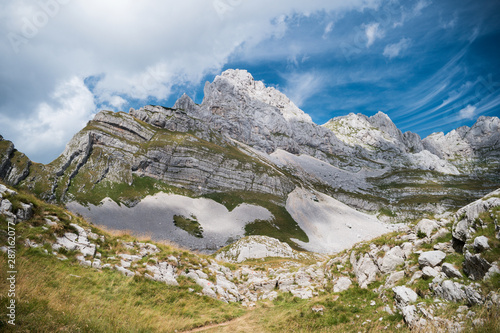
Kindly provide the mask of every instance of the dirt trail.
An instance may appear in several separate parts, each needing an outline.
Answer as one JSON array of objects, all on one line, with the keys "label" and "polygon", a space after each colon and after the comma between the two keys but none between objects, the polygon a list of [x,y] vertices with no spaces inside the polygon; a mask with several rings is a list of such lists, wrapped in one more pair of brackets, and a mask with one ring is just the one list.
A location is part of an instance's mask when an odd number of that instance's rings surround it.
[{"label": "dirt trail", "polygon": [[230,332],[234,333],[239,332],[247,332],[258,333],[262,330],[257,326],[255,321],[259,319],[255,318],[252,318],[255,312],[253,311],[248,311],[247,313],[240,317],[218,324],[213,324],[200,327],[188,331],[184,331],[183,333],[206,332]]}]

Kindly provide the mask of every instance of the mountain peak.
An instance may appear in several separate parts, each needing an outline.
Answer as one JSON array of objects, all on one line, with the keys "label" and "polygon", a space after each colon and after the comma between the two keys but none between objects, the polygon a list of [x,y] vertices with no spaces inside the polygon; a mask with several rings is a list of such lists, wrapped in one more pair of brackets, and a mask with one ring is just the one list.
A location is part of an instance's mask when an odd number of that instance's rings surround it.
[{"label": "mountain peak", "polygon": [[310,123],[312,123],[311,117],[298,108],[288,97],[273,87],[266,87],[262,81],[255,81],[252,75],[248,71],[239,69],[228,69],[215,78],[213,84],[218,84],[224,81],[232,85],[238,93],[246,95],[252,99],[258,100],[264,103],[277,108],[285,119],[288,121],[292,120]]}]

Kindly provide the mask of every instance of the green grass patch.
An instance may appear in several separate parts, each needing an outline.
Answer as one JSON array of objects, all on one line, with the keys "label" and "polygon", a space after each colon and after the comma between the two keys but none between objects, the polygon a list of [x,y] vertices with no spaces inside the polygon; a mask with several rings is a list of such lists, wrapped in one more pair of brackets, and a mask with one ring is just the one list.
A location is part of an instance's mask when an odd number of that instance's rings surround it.
[{"label": "green grass patch", "polygon": [[196,219],[192,214],[190,218],[180,215],[173,215],[174,225],[184,230],[190,234],[194,236],[199,238],[203,238],[203,229],[199,223]]},{"label": "green grass patch", "polygon": [[[180,279],[180,287],[172,287],[165,284],[138,277],[130,278],[113,271],[100,272],[80,266],[69,261],[62,262],[53,257],[44,255],[41,251],[25,250],[18,252],[17,268],[18,272],[16,288],[17,292],[16,326],[14,331],[24,332],[34,329],[41,332],[72,331],[95,332],[169,332],[185,330],[211,323],[223,322],[243,314],[244,310],[237,304],[228,304],[206,297],[200,297],[187,290],[193,286],[191,281]],[[6,291],[6,270],[2,268],[0,286]],[[0,295],[0,306],[4,307],[9,300],[4,295]],[[5,318],[0,318],[0,327],[4,328],[8,327]]]}]

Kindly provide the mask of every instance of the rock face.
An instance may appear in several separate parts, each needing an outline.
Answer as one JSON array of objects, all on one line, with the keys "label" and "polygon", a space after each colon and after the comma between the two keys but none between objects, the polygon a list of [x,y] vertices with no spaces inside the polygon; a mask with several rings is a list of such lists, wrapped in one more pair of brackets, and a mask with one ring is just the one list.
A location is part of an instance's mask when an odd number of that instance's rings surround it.
[{"label": "rock face", "polygon": [[7,183],[12,185],[16,185],[27,177],[29,173],[30,167],[32,163],[25,155],[19,152],[14,148],[14,144],[12,142],[5,140],[0,134],[0,179],[2,179]]},{"label": "rock face", "polygon": [[430,266],[430,267],[434,267],[442,263],[446,256],[445,252],[439,251],[427,251],[429,252],[425,252],[421,253],[418,259],[418,262],[421,267]]},{"label": "rock face", "polygon": [[474,125],[470,128],[466,126],[456,129],[445,135],[441,132],[430,135],[422,141],[424,147],[435,155],[448,160],[458,158],[462,161],[464,157],[470,159],[474,158],[479,154],[486,156],[498,157],[500,145],[500,119],[495,117],[489,117],[481,116]]},{"label": "rock face", "polygon": [[219,251],[215,258],[218,260],[240,263],[249,259],[260,259],[270,257],[292,258],[297,259],[305,256],[294,250],[287,244],[270,237],[264,236],[249,236],[234,243]]},{"label": "rock face", "polygon": [[468,205],[458,210],[455,215],[456,221],[453,226],[452,231],[453,238],[457,241],[463,243],[467,242],[477,227],[475,223],[481,213],[483,213],[489,210],[493,207],[500,205],[500,189],[489,194],[484,198],[479,199]]},{"label": "rock face", "polygon": [[353,250],[350,257],[350,261],[353,268],[354,273],[356,276],[358,283],[361,288],[366,289],[371,282],[375,281],[377,274],[380,272],[377,266],[369,255],[370,254],[366,254],[357,259],[356,260],[356,255]]}]

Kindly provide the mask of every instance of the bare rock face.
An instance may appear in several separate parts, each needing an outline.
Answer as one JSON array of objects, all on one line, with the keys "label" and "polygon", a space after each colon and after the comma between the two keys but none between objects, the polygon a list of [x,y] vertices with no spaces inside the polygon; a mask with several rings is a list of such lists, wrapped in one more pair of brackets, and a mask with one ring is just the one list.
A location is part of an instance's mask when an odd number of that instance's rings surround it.
[{"label": "bare rock face", "polygon": [[484,198],[479,199],[464,207],[458,210],[455,215],[456,221],[453,226],[452,230],[452,234],[455,239],[463,243],[469,240],[471,236],[475,231],[474,226],[475,221],[479,216],[482,213],[487,211],[493,207],[500,205],[500,198],[496,196],[500,195],[500,189],[489,194]]},{"label": "bare rock face", "polygon": [[[186,132],[193,130],[198,122],[181,111],[157,107],[148,106],[136,111],[132,109],[130,114],[102,111],[88,124],[86,128],[73,137],[60,157],[46,168],[46,172],[55,176],[44,195],[49,198],[67,200],[80,193],[85,193],[100,183],[125,183],[132,185],[135,177],[148,177],[201,194],[217,191],[247,191],[272,194],[280,197],[284,196],[294,188],[291,181],[269,164],[243,151],[232,141],[219,136],[213,143]],[[30,176],[29,184],[46,182],[48,177],[43,175]],[[218,137],[210,131],[207,126],[200,126],[200,137]],[[185,100],[186,107],[194,107]]]},{"label": "bare rock face", "polygon": [[420,254],[418,261],[419,265],[422,267],[428,266],[433,267],[440,265],[443,261],[445,259],[446,255],[444,252],[440,251],[428,251]]},{"label": "bare rock face", "polygon": [[25,155],[21,153],[16,150],[13,143],[6,140],[0,135],[0,179],[3,179],[7,183],[14,186],[18,184],[27,177],[29,173],[29,169],[32,163]]},{"label": "bare rock face", "polygon": [[303,257],[300,253],[292,249],[288,244],[280,242],[279,240],[265,236],[249,236],[238,241],[219,251],[215,258],[219,260],[239,263],[249,259],[258,259],[272,257],[292,258],[297,259]]},{"label": "bare rock face", "polygon": [[472,255],[468,250],[465,254],[465,258],[463,266],[464,271],[470,279],[475,280],[481,280],[492,266],[488,261],[482,258],[480,254],[476,254]]},{"label": "bare rock face", "polygon": [[436,133],[429,136],[423,140],[423,144],[426,149],[440,157],[448,159],[461,158],[473,158],[480,154],[484,154],[490,156],[498,156],[498,152],[500,147],[500,119],[495,117],[489,117],[481,116],[471,128],[464,126],[445,135],[442,133]]},{"label": "bare rock face", "polygon": [[351,251],[350,261],[357,279],[359,286],[364,289],[368,288],[368,285],[374,281],[375,281],[377,275],[380,271],[378,267],[374,262],[372,258],[367,254],[363,255],[358,259],[356,259],[355,251]]}]

